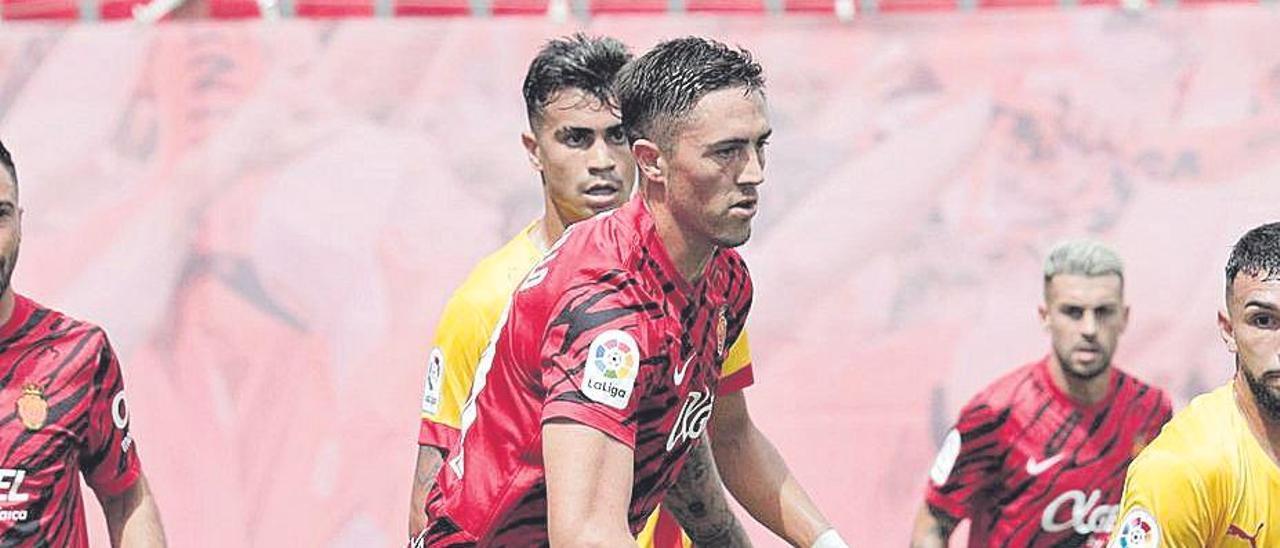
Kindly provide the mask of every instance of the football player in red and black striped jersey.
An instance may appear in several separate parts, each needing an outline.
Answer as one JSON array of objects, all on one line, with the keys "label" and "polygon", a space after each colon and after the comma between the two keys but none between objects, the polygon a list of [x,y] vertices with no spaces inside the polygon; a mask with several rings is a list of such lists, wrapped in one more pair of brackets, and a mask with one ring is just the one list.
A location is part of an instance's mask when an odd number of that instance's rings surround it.
[{"label": "football player in red and black striped jersey", "polygon": [[955,426],[946,437],[930,473],[924,506],[916,518],[912,547],[942,547],[960,520],[971,520],[968,546],[1075,546],[1098,548],[1105,546],[1120,502],[1126,469],[1139,450],[1152,440],[1172,415],[1168,395],[1111,365],[1112,357],[1128,322],[1129,309],[1123,298],[1123,266],[1116,253],[1099,243],[1078,239],[1055,246],[1044,263],[1044,299],[1039,315],[1051,337],[1051,351],[1046,357],[1019,368],[995,381],[967,404]]},{"label": "football player in red and black striped jersey", "polygon": [[420,542],[427,546],[635,546],[634,536],[686,466],[695,465],[689,455],[709,438],[716,463],[729,490],[755,518],[794,545],[839,548],[846,545],[794,479],[775,449],[751,423],[742,391],[719,392],[720,367],[744,325],[753,295],[749,273],[734,248],[748,240],[763,177],[765,143],[770,134],[760,66],[745,52],[697,37],[663,42],[622,70],[615,85],[623,120],[642,179],[639,195],[618,209],[573,225],[517,288],[483,354],[455,443],[427,503],[432,521]]},{"label": "football player in red and black striped jersey", "polygon": [[81,474],[102,503],[112,545],[137,548],[166,545],[157,508],[142,473],[135,443],[129,432],[130,416],[119,363],[102,329],[47,308],[13,291],[10,282],[19,251],[22,211],[19,206],[17,176],[9,151],[0,143],[0,148],[0,249],[0,546],[86,547],[88,543],[80,480]]}]

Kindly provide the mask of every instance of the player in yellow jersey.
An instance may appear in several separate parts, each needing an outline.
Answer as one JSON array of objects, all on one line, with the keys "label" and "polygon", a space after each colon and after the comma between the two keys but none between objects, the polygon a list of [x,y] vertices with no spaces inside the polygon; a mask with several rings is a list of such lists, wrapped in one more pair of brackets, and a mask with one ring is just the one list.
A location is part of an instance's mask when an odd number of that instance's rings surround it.
[{"label": "player in yellow jersey", "polygon": [[1255,548],[1280,546],[1280,403],[1280,223],[1272,223],[1252,229],[1236,243],[1226,268],[1226,311],[1219,313],[1218,324],[1228,350],[1236,356],[1236,373],[1229,383],[1194,399],[1129,466],[1119,519],[1114,527],[1110,546],[1122,548],[1167,547],[1242,547]]},{"label": "player in yellow jersey", "polygon": [[[461,410],[471,390],[478,361],[509,298],[521,280],[568,225],[623,204],[630,196],[635,179],[635,165],[609,88],[618,70],[631,58],[624,45],[614,39],[577,36],[549,41],[531,64],[523,86],[530,129],[521,136],[531,165],[542,176],[545,204],[544,215],[527,226],[499,250],[482,260],[450,298],[439,322],[428,361],[422,406],[418,458],[411,496],[409,536],[415,537],[427,522],[423,504],[446,452],[457,436]],[[701,443],[699,453],[692,457],[667,500],[698,543],[741,545],[749,542],[727,503],[707,445]],[[719,389],[722,394],[739,391],[753,382],[746,333],[731,348],[723,365]],[[690,545],[673,515],[658,508],[637,539],[640,546],[669,547]]]}]

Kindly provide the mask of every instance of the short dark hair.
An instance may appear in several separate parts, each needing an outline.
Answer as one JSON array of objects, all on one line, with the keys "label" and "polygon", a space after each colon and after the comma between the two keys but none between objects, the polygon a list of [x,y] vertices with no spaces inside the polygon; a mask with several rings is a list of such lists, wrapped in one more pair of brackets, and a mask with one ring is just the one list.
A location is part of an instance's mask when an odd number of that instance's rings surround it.
[{"label": "short dark hair", "polygon": [[743,87],[747,93],[763,89],[765,83],[761,66],[752,59],[751,53],[742,48],[733,48],[713,40],[697,37],[685,37],[661,43],[622,69],[614,86],[622,112],[623,125],[631,142],[644,138],[664,146],[673,135],[680,118],[694,108],[699,100],[708,93],[724,89]]},{"label": "short dark hair", "polygon": [[1238,240],[1233,249],[1225,269],[1227,292],[1230,296],[1232,284],[1240,273],[1252,277],[1264,275],[1269,279],[1280,279],[1280,222],[1273,222],[1251,229]]},{"label": "short dark hair", "polygon": [[589,37],[581,33],[576,33],[571,36],[549,40],[531,62],[523,84],[523,92],[528,118],[532,127],[540,119],[544,109],[560,91],[570,88],[579,89],[601,101],[605,105],[616,108],[612,87],[614,79],[622,67],[633,58],[624,43],[610,37]]},{"label": "short dark hair", "polygon": [[16,168],[9,151],[2,141],[0,141],[0,163],[9,175],[15,187],[15,192],[16,194],[18,178],[16,172]]}]

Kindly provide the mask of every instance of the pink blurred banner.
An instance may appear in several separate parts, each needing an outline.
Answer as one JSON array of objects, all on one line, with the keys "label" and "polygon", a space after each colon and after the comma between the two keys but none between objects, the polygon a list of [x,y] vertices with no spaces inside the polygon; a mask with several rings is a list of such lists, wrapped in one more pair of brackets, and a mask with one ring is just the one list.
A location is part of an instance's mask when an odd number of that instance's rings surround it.
[{"label": "pink blurred banner", "polygon": [[[525,124],[519,83],[540,42],[575,29],[537,19],[421,20],[61,27],[8,25],[0,36],[0,136],[14,152],[20,176],[25,240],[15,286],[45,303],[106,326],[122,356],[141,456],[174,546],[395,547],[405,539],[420,390],[430,335],[443,302],[475,262],[507,239],[541,210],[540,185],[524,159],[518,136]],[[1184,400],[1225,380],[1233,368],[1213,328],[1228,247],[1244,229],[1280,214],[1280,21],[1269,7],[1239,7],[1132,14],[1093,10],[877,17],[846,26],[821,18],[599,18],[586,30],[618,36],[640,50],[663,38],[697,33],[744,45],[766,66],[774,135],[757,234],[745,248],[758,291],[751,324],[757,384],[747,392],[755,416],[832,519],[857,546],[903,546],[936,445],[961,404],[996,375],[1048,352],[1034,311],[1041,298],[1040,254],[1060,237],[1091,235],[1113,243],[1128,262],[1128,293],[1134,316],[1118,357],[1127,368]],[[101,544],[101,513],[89,514]],[[756,528],[759,546],[776,545]]]}]

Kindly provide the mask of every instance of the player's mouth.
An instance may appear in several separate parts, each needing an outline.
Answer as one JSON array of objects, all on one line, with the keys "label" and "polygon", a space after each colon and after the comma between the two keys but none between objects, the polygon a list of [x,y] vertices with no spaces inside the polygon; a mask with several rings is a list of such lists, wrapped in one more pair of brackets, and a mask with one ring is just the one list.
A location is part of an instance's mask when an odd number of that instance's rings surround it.
[{"label": "player's mouth", "polygon": [[618,205],[622,200],[622,185],[618,182],[604,180],[600,180],[589,185],[583,192],[589,206],[595,208],[609,208]]},{"label": "player's mouth", "polygon": [[758,209],[758,198],[746,198],[735,203],[730,206],[728,212],[730,216],[747,220],[751,219],[756,213]]},{"label": "player's mouth", "polygon": [[1102,356],[1102,350],[1100,346],[1079,346],[1073,349],[1074,356],[1077,361],[1085,363],[1091,363],[1096,361]]}]

